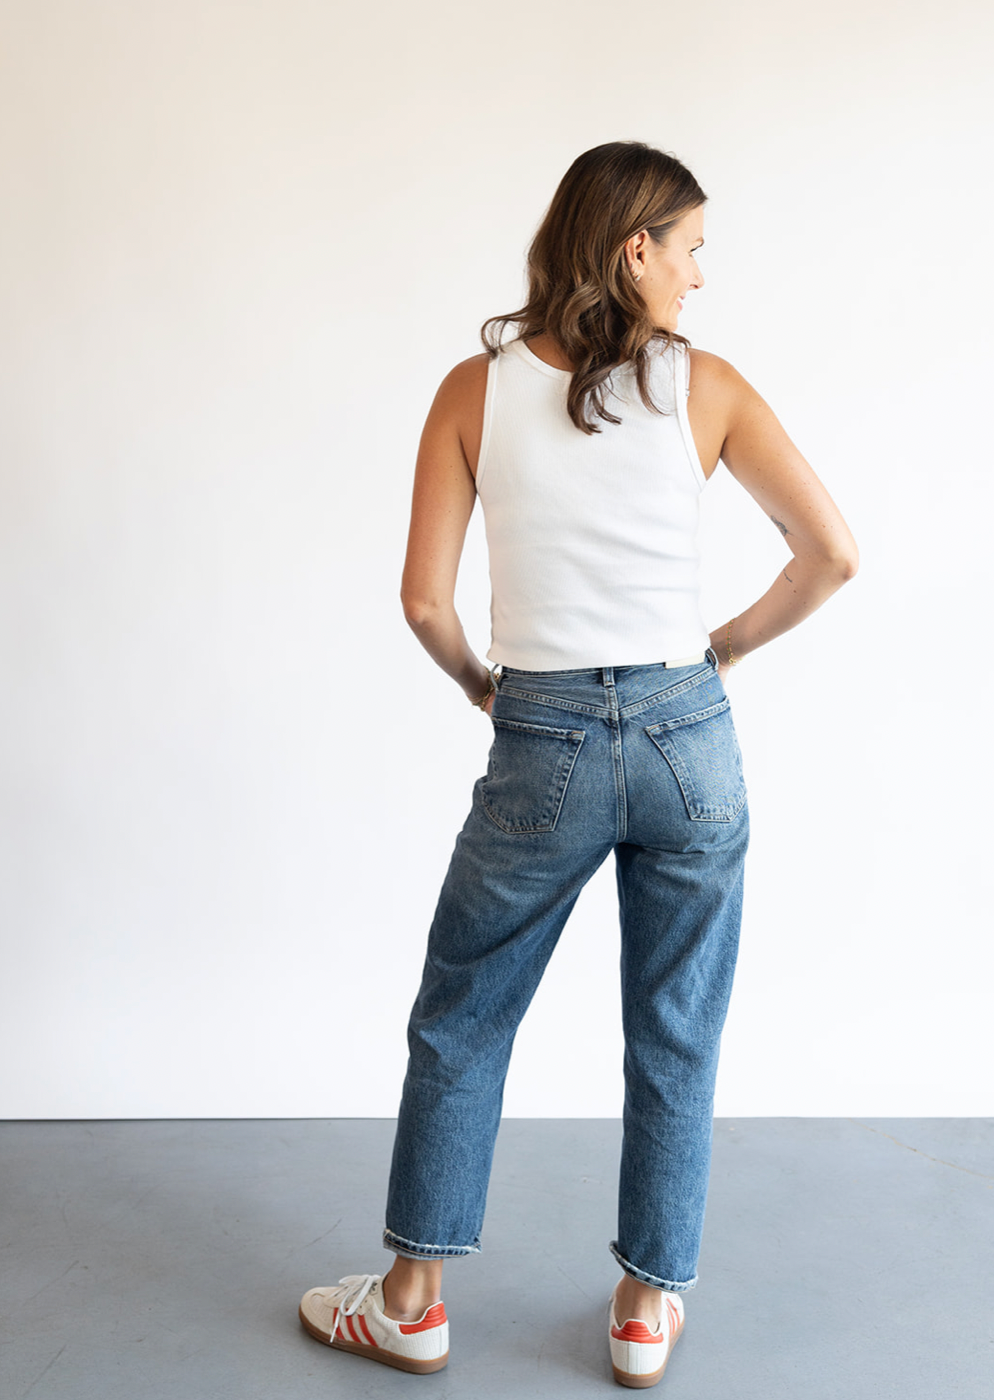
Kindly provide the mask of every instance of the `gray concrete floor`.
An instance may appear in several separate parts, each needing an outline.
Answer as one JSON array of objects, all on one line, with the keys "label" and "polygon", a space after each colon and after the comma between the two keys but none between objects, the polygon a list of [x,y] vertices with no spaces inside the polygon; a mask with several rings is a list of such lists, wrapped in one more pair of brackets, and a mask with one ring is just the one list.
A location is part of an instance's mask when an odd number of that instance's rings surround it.
[{"label": "gray concrete floor", "polygon": [[[351,1272],[384,1271],[393,1259],[379,1244],[393,1122],[383,1120],[195,1121],[9,1123],[0,1126],[0,1385],[4,1399],[242,1400],[348,1397],[585,1397],[624,1393],[612,1383],[605,1334],[606,1301],[617,1272],[606,1246],[612,1236],[620,1124],[613,1120],[510,1120],[501,1126],[481,1255],[447,1264],[444,1294],[451,1325],[450,1365],[434,1376],[412,1376],[324,1347],[303,1332],[295,1313],[302,1292]],[[674,1400],[863,1400],[950,1397],[991,1400],[994,1388],[994,1120],[723,1119],[716,1122],[712,1182],[699,1286],[687,1295],[687,1326],[657,1393]]]}]

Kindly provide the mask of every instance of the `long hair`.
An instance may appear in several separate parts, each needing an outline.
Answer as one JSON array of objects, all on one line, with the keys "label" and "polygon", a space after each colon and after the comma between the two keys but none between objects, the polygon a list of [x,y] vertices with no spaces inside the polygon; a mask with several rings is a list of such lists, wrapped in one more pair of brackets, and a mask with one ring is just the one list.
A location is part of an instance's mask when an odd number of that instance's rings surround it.
[{"label": "long hair", "polygon": [[567,409],[574,424],[587,434],[602,430],[587,418],[588,402],[596,417],[615,424],[622,421],[604,407],[604,385],[612,369],[624,361],[633,362],[640,396],[649,410],[663,412],[649,395],[649,347],[663,340],[666,350],[675,342],[689,348],[689,339],[653,323],[626,263],[623,245],[643,228],[662,247],[676,222],[708,199],[692,174],[673,156],[636,140],[601,144],[579,155],[564,175],[526,254],[529,285],[527,303],[516,312],[489,318],[480,329],[483,344],[491,359],[500,352],[503,327],[516,322],[524,342],[546,332],[556,340],[574,367],[568,388]]}]

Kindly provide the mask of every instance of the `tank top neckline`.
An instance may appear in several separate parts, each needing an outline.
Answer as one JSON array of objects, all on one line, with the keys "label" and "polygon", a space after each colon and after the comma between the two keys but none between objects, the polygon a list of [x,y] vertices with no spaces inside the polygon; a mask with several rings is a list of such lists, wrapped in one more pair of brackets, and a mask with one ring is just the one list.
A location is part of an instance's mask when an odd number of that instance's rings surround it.
[{"label": "tank top neckline", "polygon": [[509,348],[516,348],[519,353],[527,362],[548,375],[565,380],[572,377],[573,370],[561,369],[547,363],[530,350],[525,342],[519,338],[516,338],[509,343]]},{"label": "tank top neckline", "polygon": [[[519,338],[515,338],[508,342],[507,348],[516,350],[525,361],[545,374],[564,381],[568,380],[572,377],[573,371],[559,368],[549,364],[536,355],[528,346],[525,341]],[[624,371],[630,367],[630,362],[626,361],[615,369]]]}]

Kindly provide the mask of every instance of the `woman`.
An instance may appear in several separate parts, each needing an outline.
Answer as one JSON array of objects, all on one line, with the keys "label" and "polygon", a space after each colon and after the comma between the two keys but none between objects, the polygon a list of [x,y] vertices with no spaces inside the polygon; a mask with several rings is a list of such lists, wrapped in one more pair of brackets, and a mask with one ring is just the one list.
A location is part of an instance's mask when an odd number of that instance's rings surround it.
[{"label": "woman", "polygon": [[[704,192],[677,159],[639,142],[614,142],[586,151],[567,171],[529,250],[530,296],[523,310],[484,323],[485,353],[458,364],[443,380],[427,419],[419,450],[402,595],[407,620],[432,658],[492,720],[493,744],[440,894],[408,1033],[410,1053],[393,1155],[383,1243],[398,1256],[387,1276],[355,1275],[305,1294],[299,1315],[320,1340],[416,1372],[442,1368],[449,1350],[441,1281],[443,1259],[476,1252],[512,1039],[581,887],[611,851],[615,853],[621,913],[625,1096],[617,1239],[609,1245],[622,1270],[607,1311],[614,1379],[640,1389],[658,1381],[683,1324],[682,1292],[694,1286],[709,1172],[714,1078],[737,950],[749,819],[741,761],[725,687],[731,667],[814,612],[858,567],[855,541],[825,489],[759,394],[723,359],[690,347],[676,328],[685,295],[704,284],[694,253],[703,245]],[[720,459],[780,530],[794,557],[757,602],[707,632],[699,614],[696,544],[699,495]],[[484,511],[493,584],[491,670],[470,651],[453,604],[458,562],[477,494]],[[511,322],[520,333],[504,347],[488,327]]]}]

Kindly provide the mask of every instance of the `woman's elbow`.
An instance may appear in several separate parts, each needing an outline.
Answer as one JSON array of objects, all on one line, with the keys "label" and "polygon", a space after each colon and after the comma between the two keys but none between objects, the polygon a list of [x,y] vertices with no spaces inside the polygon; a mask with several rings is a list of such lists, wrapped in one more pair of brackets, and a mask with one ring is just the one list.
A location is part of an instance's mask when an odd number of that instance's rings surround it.
[{"label": "woman's elbow", "polygon": [[415,631],[421,631],[440,615],[443,609],[437,600],[428,598],[423,595],[401,591],[401,601],[405,618],[409,626]]},{"label": "woman's elbow", "polygon": [[826,586],[833,590],[853,578],[858,571],[859,559],[858,551],[854,544],[837,548],[824,548],[809,553],[795,552],[795,561],[810,568],[812,575],[821,579]]},{"label": "woman's elbow", "polygon": [[854,542],[851,547],[833,557],[832,566],[842,584],[850,580],[858,573],[859,563],[859,554]]},{"label": "woman's elbow", "polygon": [[840,557],[840,571],[843,582],[850,580],[855,576],[859,568],[859,552],[855,540],[851,540],[849,545]]},{"label": "woman's elbow", "polygon": [[408,595],[401,593],[401,602],[405,619],[410,627],[416,629],[422,625],[428,612],[428,606],[422,598],[416,596]]},{"label": "woman's elbow", "polygon": [[820,565],[824,572],[840,585],[854,577],[859,567],[859,552],[855,541],[850,532],[841,530],[836,537],[825,540],[817,553]]}]

